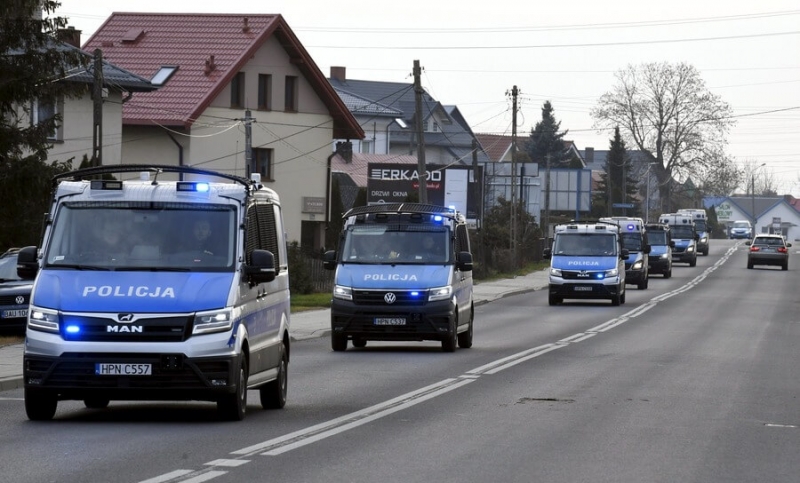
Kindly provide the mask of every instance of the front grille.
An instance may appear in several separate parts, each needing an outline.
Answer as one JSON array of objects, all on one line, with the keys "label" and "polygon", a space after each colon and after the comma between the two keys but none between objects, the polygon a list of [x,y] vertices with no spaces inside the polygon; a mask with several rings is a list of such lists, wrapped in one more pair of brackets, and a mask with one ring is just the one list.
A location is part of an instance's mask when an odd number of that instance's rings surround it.
[{"label": "front grille", "polygon": [[603,272],[591,271],[572,271],[562,270],[562,279],[569,280],[583,280],[588,281],[597,279],[597,274]]},{"label": "front grille", "polygon": [[681,253],[685,252],[686,248],[685,247],[681,247],[677,246],[673,248],[672,251],[673,254],[677,253]]},{"label": "front grille", "polygon": [[[18,295],[8,295],[0,296],[0,306],[28,305],[29,301],[30,294],[20,294]],[[22,296],[24,300],[21,304],[16,301],[18,296]]]},{"label": "front grille", "polygon": [[[353,290],[353,302],[357,305],[371,305],[394,306],[420,306],[425,305],[428,296],[428,292],[424,290],[417,291],[405,290]],[[391,304],[386,301],[386,295],[390,293],[393,294],[395,299]]]},{"label": "front grille", "polygon": [[[183,342],[191,335],[192,325],[192,318],[188,316],[177,316],[146,318],[140,318],[129,323],[121,323],[110,317],[97,317],[74,315],[63,315],[61,323],[61,334],[64,339],[70,341],[115,342]],[[67,330],[72,327],[73,333]]]}]

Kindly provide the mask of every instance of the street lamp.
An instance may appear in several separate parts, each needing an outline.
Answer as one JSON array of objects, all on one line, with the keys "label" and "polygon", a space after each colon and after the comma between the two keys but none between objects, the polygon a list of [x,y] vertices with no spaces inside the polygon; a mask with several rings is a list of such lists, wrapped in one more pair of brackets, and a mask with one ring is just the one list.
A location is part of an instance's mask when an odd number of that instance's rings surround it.
[{"label": "street lamp", "polygon": [[751,176],[751,193],[752,213],[753,223],[751,236],[756,234],[757,217],[755,207],[755,186],[754,182],[755,178],[755,172],[762,167],[766,165],[766,163],[762,163],[762,164],[753,169]]}]

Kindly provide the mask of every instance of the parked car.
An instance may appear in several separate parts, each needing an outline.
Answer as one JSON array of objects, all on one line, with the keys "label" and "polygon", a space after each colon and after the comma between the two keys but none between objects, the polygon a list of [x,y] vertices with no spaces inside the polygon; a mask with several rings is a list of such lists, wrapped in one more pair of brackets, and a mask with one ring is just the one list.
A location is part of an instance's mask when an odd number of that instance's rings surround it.
[{"label": "parked car", "polygon": [[20,249],[10,249],[0,256],[0,330],[4,332],[9,331],[24,331],[27,322],[28,310],[33,282],[32,280],[22,280],[17,274],[17,256]]},{"label": "parked car", "polygon": [[773,234],[757,235],[752,241],[747,241],[746,245],[750,246],[747,262],[747,268],[751,269],[756,265],[773,265],[780,266],[782,270],[788,270],[789,253],[788,248],[791,247],[791,243],[787,243],[782,235]]},{"label": "parked car", "polygon": [[730,239],[752,239],[753,235],[752,227],[749,221],[745,220],[736,220],[733,224],[730,230]]}]

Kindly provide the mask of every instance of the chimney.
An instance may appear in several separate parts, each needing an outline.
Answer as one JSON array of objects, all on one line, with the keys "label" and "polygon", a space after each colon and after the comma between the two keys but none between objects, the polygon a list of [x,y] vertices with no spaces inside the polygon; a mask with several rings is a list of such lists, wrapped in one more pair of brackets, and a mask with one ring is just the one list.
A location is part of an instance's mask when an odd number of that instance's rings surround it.
[{"label": "chimney", "polygon": [[342,66],[331,66],[330,75],[332,79],[335,79],[341,82],[346,82],[346,67]]},{"label": "chimney", "polygon": [[594,148],[592,147],[586,147],[585,150],[585,162],[588,164],[593,163],[594,159]]},{"label": "chimney", "polygon": [[214,55],[210,55],[208,59],[205,62],[204,73],[205,75],[209,75],[212,71],[214,71],[216,67],[214,59]]},{"label": "chimney", "polygon": [[248,22],[248,17],[244,17],[243,20],[243,25],[242,30],[244,33],[248,33],[250,30],[250,28]]},{"label": "chimney", "polygon": [[59,29],[58,32],[57,37],[60,41],[80,49],[81,48],[80,41],[82,31],[76,29],[72,26],[63,29]]},{"label": "chimney", "polygon": [[352,163],[353,157],[353,149],[352,144],[349,140],[345,142],[336,142],[336,151],[344,160],[346,164]]}]

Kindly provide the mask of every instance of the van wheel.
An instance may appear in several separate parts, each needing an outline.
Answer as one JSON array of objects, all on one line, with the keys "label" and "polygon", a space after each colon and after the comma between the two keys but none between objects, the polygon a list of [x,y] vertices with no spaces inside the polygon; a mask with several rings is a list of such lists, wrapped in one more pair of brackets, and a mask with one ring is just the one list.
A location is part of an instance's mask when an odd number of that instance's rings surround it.
[{"label": "van wheel", "polygon": [[611,297],[611,302],[612,306],[619,306],[622,302],[621,296],[620,294],[616,294]]},{"label": "van wheel", "polygon": [[458,334],[457,335],[458,319],[457,315],[455,315],[452,320],[446,338],[442,340],[442,350],[445,352],[453,352],[456,350]]},{"label": "van wheel", "polygon": [[92,397],[84,399],[84,404],[86,408],[95,409],[102,409],[107,408],[110,402],[109,398],[97,397]]},{"label": "van wheel", "polygon": [[695,267],[697,262],[696,258],[694,258],[689,264],[690,267]]},{"label": "van wheel", "polygon": [[643,280],[640,281],[637,285],[637,289],[639,290],[643,290],[648,288],[648,280],[646,276],[644,276]]},{"label": "van wheel", "polygon": [[458,346],[461,348],[472,348],[473,334],[474,308],[471,308],[470,313],[470,318],[467,331],[458,334]]},{"label": "van wheel", "polygon": [[51,420],[54,416],[57,408],[58,399],[56,394],[46,391],[31,390],[26,388],[24,391],[24,398],[26,414],[30,420],[37,421]]},{"label": "van wheel", "polygon": [[354,347],[358,348],[362,348],[367,346],[367,340],[363,338],[359,337],[354,337],[352,341]]},{"label": "van wheel", "polygon": [[548,300],[550,306],[553,306],[561,304],[564,300],[560,297],[550,294]]},{"label": "van wheel", "polygon": [[248,376],[246,359],[243,353],[240,357],[240,364],[234,393],[224,395],[217,403],[218,413],[222,419],[230,421],[240,421],[244,419],[246,411],[247,397],[247,380]]},{"label": "van wheel", "polygon": [[331,333],[331,342],[332,350],[338,352],[344,351],[347,349],[347,345],[348,341],[346,336],[341,334],[337,334]]},{"label": "van wheel", "polygon": [[671,278],[672,272],[671,268],[665,272],[664,271],[664,275],[663,275],[665,279]]},{"label": "van wheel", "polygon": [[280,362],[278,368],[278,373],[276,379],[259,388],[260,401],[263,409],[280,409],[284,407],[287,399],[288,385],[288,354],[285,345],[281,343],[281,351]]}]

